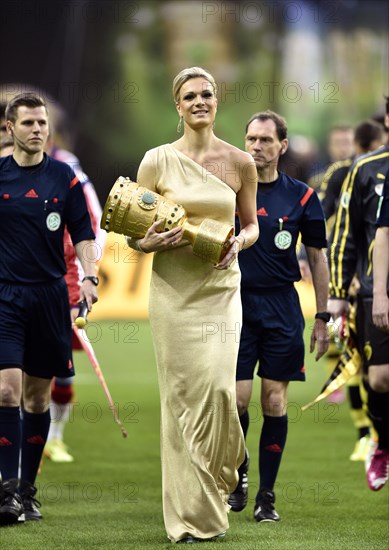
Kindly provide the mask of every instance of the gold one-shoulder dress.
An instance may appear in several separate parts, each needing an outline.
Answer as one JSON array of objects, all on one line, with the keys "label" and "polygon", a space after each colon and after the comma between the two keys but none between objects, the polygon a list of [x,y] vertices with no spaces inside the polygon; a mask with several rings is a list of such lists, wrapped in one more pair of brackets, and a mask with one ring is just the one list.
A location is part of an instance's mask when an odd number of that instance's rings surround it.
[{"label": "gold one-shoulder dress", "polygon": [[[237,263],[225,270],[216,270],[211,263],[193,255],[190,245],[154,254],[150,292],[149,314],[157,363],[161,405],[161,445],[163,512],[168,538],[174,543],[188,536],[204,539],[210,538],[226,531],[228,527],[228,496],[235,488],[238,480],[237,469],[244,460],[244,441],[236,407],[235,376],[242,318],[240,294],[240,271]],[[230,187],[169,143],[146,152],[145,160],[155,166],[155,181],[137,181],[141,184],[184,206],[190,222],[199,223],[206,217],[234,225],[236,194]]]}]

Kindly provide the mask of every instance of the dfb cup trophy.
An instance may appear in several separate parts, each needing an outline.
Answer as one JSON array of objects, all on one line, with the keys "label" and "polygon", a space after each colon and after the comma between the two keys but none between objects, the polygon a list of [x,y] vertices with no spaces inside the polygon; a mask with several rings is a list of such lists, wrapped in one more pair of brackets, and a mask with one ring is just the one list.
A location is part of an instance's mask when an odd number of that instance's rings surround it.
[{"label": "dfb cup trophy", "polygon": [[190,242],[195,255],[216,264],[222,260],[229,248],[229,239],[234,233],[234,226],[206,218],[198,225],[190,223],[187,217],[185,209],[180,205],[124,177],[119,177],[112,187],[104,208],[101,221],[101,228],[108,232],[112,231],[136,239],[143,238],[148,230],[154,222],[161,221],[158,231],[163,232],[179,226],[183,226],[183,238]]}]

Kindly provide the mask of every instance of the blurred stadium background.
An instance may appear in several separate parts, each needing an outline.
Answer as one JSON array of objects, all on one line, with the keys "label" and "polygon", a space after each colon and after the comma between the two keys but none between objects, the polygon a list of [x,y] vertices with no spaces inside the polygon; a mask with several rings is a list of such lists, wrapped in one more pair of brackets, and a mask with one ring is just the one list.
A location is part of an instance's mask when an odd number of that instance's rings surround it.
[{"label": "blurred stadium background", "polygon": [[[103,205],[113,183],[120,174],[135,179],[139,163],[146,149],[176,139],[177,116],[171,95],[171,82],[175,74],[185,66],[202,65],[213,73],[219,85],[219,108],[217,120],[217,136],[243,148],[244,123],[254,111],[272,108],[287,117],[292,148],[304,158],[310,173],[314,175],[327,161],[326,140],[329,129],[335,124],[356,124],[368,117],[384,113],[384,95],[389,93],[388,70],[388,4],[378,0],[297,0],[237,2],[200,1],[53,0],[10,0],[1,2],[0,41],[3,61],[0,78],[2,100],[33,85],[60,104],[67,115],[61,125],[63,144],[80,158],[83,168],[93,182]],[[126,249],[122,238],[110,234],[101,267],[102,280],[99,306],[95,308],[94,318],[147,318],[147,292],[150,257],[140,258]],[[310,295],[308,290],[302,298],[309,314]],[[304,175],[302,162],[297,168]]]},{"label": "blurred stadium background", "polygon": [[[253,112],[270,108],[287,117],[292,147],[309,161],[311,175],[327,164],[326,138],[333,124],[358,124],[361,120],[384,113],[384,94],[388,95],[389,5],[379,0],[287,0],[240,2],[89,0],[3,0],[0,7],[1,99],[34,86],[60,104],[66,114],[62,129],[63,145],[75,152],[94,184],[103,205],[117,176],[136,177],[137,167],[146,149],[176,139],[177,116],[171,95],[172,77],[185,66],[202,65],[213,73],[219,85],[219,108],[216,128],[218,136],[242,148],[245,122]],[[76,402],[66,438],[76,459],[73,465],[57,465],[44,460],[39,483],[45,521],[0,532],[0,547],[9,550],[47,550],[103,548],[107,550],[168,547],[162,521],[159,454],[159,406],[156,374],[147,316],[148,288],[151,256],[141,256],[125,247],[123,237],[110,234],[102,257],[100,299],[91,316],[88,331],[129,438],[123,441],[94,373],[84,354],[76,355]],[[373,494],[367,490],[362,464],[348,461],[355,437],[347,406],[323,402],[302,414],[299,407],[315,397],[328,375],[307,352],[308,383],[291,385],[289,414],[291,418],[290,435],[279,478],[278,505],[284,521],[276,526],[257,526],[252,520],[251,502],[245,513],[231,516],[232,528],[224,544],[225,548],[250,550],[273,547],[278,550],[305,549],[371,550],[388,548],[388,493]],[[314,304],[311,286],[300,283],[299,289],[307,322],[308,340]],[[249,432],[248,447],[256,454],[257,430]],[[253,465],[250,481],[254,495],[258,476]]]}]

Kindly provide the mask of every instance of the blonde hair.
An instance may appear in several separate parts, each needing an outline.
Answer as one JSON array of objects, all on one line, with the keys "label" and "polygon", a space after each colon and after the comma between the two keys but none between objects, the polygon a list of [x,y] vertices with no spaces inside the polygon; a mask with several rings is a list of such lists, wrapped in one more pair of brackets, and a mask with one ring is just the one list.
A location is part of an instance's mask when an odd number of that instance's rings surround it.
[{"label": "blonde hair", "polygon": [[172,90],[174,101],[177,103],[179,99],[179,94],[180,90],[184,83],[193,78],[197,78],[201,77],[204,78],[212,85],[215,96],[217,93],[217,86],[215,81],[213,77],[209,72],[204,69],[200,67],[193,67],[184,69],[179,73],[176,76],[173,81]]}]

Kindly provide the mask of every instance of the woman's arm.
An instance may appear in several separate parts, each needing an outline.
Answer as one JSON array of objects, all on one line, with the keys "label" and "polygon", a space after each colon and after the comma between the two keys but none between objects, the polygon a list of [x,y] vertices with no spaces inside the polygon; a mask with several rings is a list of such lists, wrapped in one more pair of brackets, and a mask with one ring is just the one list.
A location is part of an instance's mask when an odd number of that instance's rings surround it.
[{"label": "woman's arm", "polygon": [[218,269],[227,269],[235,260],[239,252],[253,245],[259,237],[259,229],[256,208],[257,174],[255,164],[251,156],[247,153],[241,151],[239,166],[241,186],[237,194],[237,205],[241,229],[238,235],[230,238],[231,246],[227,253],[221,262],[215,266]]},{"label": "woman's arm", "polygon": [[381,226],[377,228],[373,253],[373,279],[374,283],[373,294],[373,302],[372,315],[374,324],[379,328],[385,331],[389,331],[389,301],[387,289],[389,270],[389,227]]},{"label": "woman's arm", "polygon": [[243,153],[244,157],[240,166],[242,187],[237,194],[237,204],[240,223],[240,233],[236,237],[240,244],[240,250],[247,248],[254,244],[258,238],[259,232],[256,203],[257,185],[258,180],[256,166],[250,154]]}]

